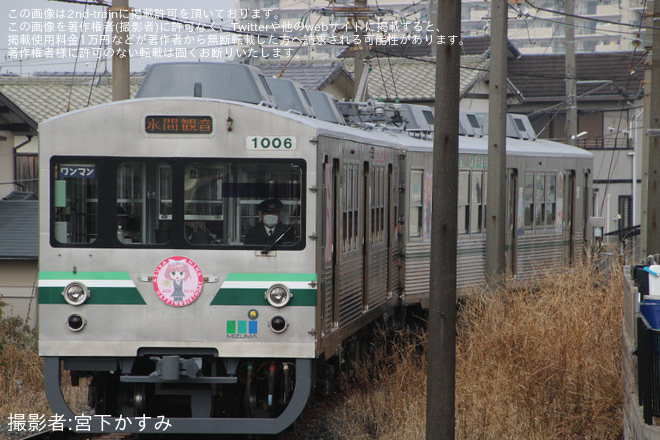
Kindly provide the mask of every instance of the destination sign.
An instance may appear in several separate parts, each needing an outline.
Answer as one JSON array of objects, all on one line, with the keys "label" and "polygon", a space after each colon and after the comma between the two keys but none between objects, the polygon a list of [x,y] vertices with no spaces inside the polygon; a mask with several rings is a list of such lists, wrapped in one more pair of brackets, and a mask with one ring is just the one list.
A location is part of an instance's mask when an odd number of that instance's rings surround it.
[{"label": "destination sign", "polygon": [[145,118],[145,132],[151,134],[211,134],[213,130],[213,119],[209,116],[166,116],[150,115]]}]

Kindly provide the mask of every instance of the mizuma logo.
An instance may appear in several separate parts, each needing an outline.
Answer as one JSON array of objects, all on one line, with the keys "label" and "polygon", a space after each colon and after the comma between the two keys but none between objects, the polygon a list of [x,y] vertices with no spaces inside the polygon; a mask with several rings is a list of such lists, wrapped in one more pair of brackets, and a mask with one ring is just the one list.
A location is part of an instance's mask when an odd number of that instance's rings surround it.
[{"label": "mizuma logo", "polygon": [[252,339],[257,338],[258,330],[258,321],[246,321],[227,321],[227,338],[234,339]]}]

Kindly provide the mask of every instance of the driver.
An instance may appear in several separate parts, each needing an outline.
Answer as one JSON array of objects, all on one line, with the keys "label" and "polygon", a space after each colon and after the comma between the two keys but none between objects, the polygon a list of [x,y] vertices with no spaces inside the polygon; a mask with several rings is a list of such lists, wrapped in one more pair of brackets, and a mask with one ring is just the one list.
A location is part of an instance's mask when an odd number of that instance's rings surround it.
[{"label": "driver", "polygon": [[287,225],[280,221],[283,203],[276,199],[266,199],[257,206],[260,212],[260,222],[256,225],[248,230],[245,237],[245,244],[269,244],[278,237],[284,233],[283,237],[278,242],[291,244],[295,242],[295,234],[292,228],[288,228]]}]

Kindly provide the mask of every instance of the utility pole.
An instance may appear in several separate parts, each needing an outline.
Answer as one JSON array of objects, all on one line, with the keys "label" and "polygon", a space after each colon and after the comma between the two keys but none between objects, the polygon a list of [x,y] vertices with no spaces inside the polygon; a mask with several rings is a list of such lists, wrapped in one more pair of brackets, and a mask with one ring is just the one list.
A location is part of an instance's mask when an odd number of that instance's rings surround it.
[{"label": "utility pole", "polygon": [[506,0],[491,0],[490,64],[489,73],[489,103],[488,136],[487,216],[486,239],[486,278],[490,287],[496,287],[502,282],[505,271],[506,199],[505,183],[506,179],[506,134],[507,88],[508,4]]},{"label": "utility pole", "polygon": [[641,248],[641,257],[660,253],[660,233],[658,229],[660,220],[660,26],[660,0],[654,0],[653,5],[653,13],[649,14],[647,35],[651,34],[652,41],[651,54],[651,69],[646,62],[644,85],[644,108],[642,158],[642,203],[640,244]]},{"label": "utility pole", "polygon": [[[365,58],[368,57],[368,48],[365,39],[365,33],[363,30],[368,21],[368,17],[362,16],[361,12],[367,9],[367,0],[355,0],[354,3],[355,14],[354,18],[355,34],[357,42],[353,47],[354,51],[354,77],[356,92],[355,99],[358,100],[363,98],[357,96],[357,90],[361,82],[364,84],[362,92],[365,98],[368,97],[367,79],[363,79],[365,67],[364,62]],[[360,23],[363,18],[364,22]]]},{"label": "utility pole", "polygon": [[113,0],[113,5],[110,9],[113,29],[113,47],[112,84],[112,97],[113,101],[130,99],[130,61],[128,41],[129,33],[129,0]]},{"label": "utility pole", "polygon": [[565,60],[566,84],[567,105],[566,122],[566,131],[567,143],[573,146],[577,146],[578,121],[578,117],[576,97],[576,77],[575,54],[575,43],[574,12],[574,0],[565,0]]},{"label": "utility pole", "polygon": [[[432,198],[431,241],[431,263],[429,303],[426,434],[426,439],[455,439],[455,374],[456,352],[456,266],[458,191],[458,130],[460,71],[460,39],[461,2],[454,0],[438,0],[436,38],[444,37],[445,43],[437,46],[436,68]],[[455,44],[450,44],[449,40],[453,35]]]}]

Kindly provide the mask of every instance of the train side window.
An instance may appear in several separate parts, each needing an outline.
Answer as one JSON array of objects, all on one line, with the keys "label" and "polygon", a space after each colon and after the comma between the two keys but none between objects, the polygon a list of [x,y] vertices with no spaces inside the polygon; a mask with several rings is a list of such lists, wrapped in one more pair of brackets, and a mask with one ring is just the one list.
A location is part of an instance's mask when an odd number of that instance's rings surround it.
[{"label": "train side window", "polygon": [[409,234],[410,237],[420,237],[422,232],[423,210],[423,194],[424,190],[423,185],[423,170],[412,170],[411,175],[411,202],[410,211]]},{"label": "train side window", "polygon": [[524,200],[524,227],[528,229],[532,228],[533,224],[534,204],[534,172],[525,172],[525,180],[523,196]]},{"label": "train side window", "polygon": [[378,243],[384,241],[384,210],[385,202],[384,198],[385,188],[385,167],[379,166],[373,168],[373,193],[371,197],[371,243]]},{"label": "train side window", "polygon": [[98,211],[99,207],[98,198],[99,186],[97,176],[96,164],[89,162],[75,162],[67,160],[53,163],[51,182],[53,197],[51,201],[52,236],[57,243],[64,244],[89,244],[94,242],[98,236]]},{"label": "train side window", "polygon": [[469,231],[469,222],[470,218],[469,214],[470,210],[469,202],[470,186],[470,175],[469,171],[459,171],[458,194],[458,234],[467,234]]},{"label": "train side window", "polygon": [[471,227],[470,232],[475,233],[482,232],[483,212],[484,207],[483,198],[484,189],[483,186],[484,181],[482,172],[472,171],[471,188],[471,209],[470,207],[471,218],[470,223]]},{"label": "train side window", "polygon": [[360,180],[361,182],[359,164],[351,163],[346,163],[344,167],[345,175],[344,193],[342,199],[344,209],[342,230],[343,229],[344,246],[343,251],[350,252],[359,248],[359,220],[358,216],[359,202]]},{"label": "train side window", "polygon": [[548,173],[546,179],[546,194],[545,215],[546,227],[554,227],[556,219],[556,182],[557,176],[553,173]]},{"label": "train side window", "polygon": [[534,201],[535,205],[534,214],[534,226],[540,228],[544,227],[544,215],[545,193],[545,173],[537,173],[535,179]]},{"label": "train side window", "polygon": [[163,243],[168,241],[171,235],[172,202],[171,187],[172,172],[170,166],[163,162],[124,162],[117,167],[117,238],[119,242],[126,245]]}]

